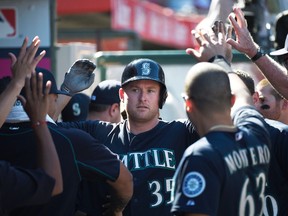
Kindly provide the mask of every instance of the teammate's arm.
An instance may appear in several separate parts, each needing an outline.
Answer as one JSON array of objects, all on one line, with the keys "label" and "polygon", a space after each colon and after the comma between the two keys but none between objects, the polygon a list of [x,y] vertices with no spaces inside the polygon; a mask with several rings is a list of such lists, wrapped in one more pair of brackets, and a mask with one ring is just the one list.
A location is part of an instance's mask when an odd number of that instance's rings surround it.
[{"label": "teammate's arm", "polygon": [[[231,14],[229,17],[229,19],[234,28],[236,35],[236,41],[231,38],[226,41],[233,46],[236,50],[245,54],[251,59],[257,53],[257,49],[259,45],[255,43],[251,35],[248,30],[247,26],[247,22],[242,11],[238,8],[234,8],[234,14],[236,15],[237,19]],[[264,55],[254,62],[261,71],[263,75],[267,78],[273,87],[282,95],[288,100],[288,81],[287,70],[267,55]]]},{"label": "teammate's arm", "polygon": [[19,55],[17,59],[13,53],[9,53],[12,62],[11,66],[12,70],[12,79],[10,83],[0,96],[0,105],[1,109],[0,118],[0,127],[1,127],[10,111],[17,98],[25,84],[25,78],[26,76],[30,77],[32,72],[35,68],[38,63],[45,55],[45,51],[41,52],[40,55],[35,58],[36,53],[40,44],[40,39],[36,36],[33,40],[30,46],[27,49],[28,39],[26,36],[21,47]]},{"label": "teammate's arm", "polygon": [[78,59],[77,62],[76,60],[65,75],[63,83],[61,85],[61,90],[67,93],[67,95],[60,94],[58,95],[56,111],[53,117],[52,115],[51,118],[55,121],[57,120],[59,115],[64,108],[69,102],[74,94],[78,93],[88,88],[93,84],[94,80],[95,74],[93,73],[96,68],[96,65],[91,61],[87,59]]},{"label": "teammate's arm", "polygon": [[110,215],[111,212],[113,216],[114,215],[122,215],[122,211],[123,211],[126,205],[127,205],[133,194],[133,179],[131,174],[129,171],[121,161],[120,164],[120,172],[119,176],[115,182],[109,181],[106,182],[113,188],[113,194],[111,194],[111,198],[110,203],[107,204],[107,209],[106,214]]},{"label": "teammate's arm", "polygon": [[[199,61],[209,61],[217,64],[223,67],[227,72],[232,72],[232,69],[229,64],[224,57],[227,56],[233,56],[227,52],[232,52],[230,44],[226,43],[226,37],[225,30],[223,22],[217,22],[217,35],[210,30],[204,32],[198,31],[193,33],[200,47],[200,50],[191,49],[187,49],[187,53],[195,57]],[[253,105],[252,98],[249,91],[247,87],[243,82],[238,75],[233,73],[229,73],[229,77],[232,93],[236,96],[234,99],[234,104],[232,109],[236,110],[238,108],[247,105]],[[207,32],[210,32],[209,36]]]},{"label": "teammate's arm", "polygon": [[49,104],[48,96],[51,86],[51,82],[49,81],[47,82],[44,94],[42,92],[43,78],[43,74],[39,73],[37,81],[36,78],[36,73],[32,72],[31,83],[29,78],[26,78],[25,88],[26,98],[27,100],[25,104],[24,108],[27,113],[29,117],[36,136],[38,163],[39,167],[43,169],[48,175],[55,179],[55,184],[52,193],[52,195],[60,194],[63,190],[63,186],[61,169],[59,160],[57,152],[51,135],[46,122],[46,116],[48,112]]}]

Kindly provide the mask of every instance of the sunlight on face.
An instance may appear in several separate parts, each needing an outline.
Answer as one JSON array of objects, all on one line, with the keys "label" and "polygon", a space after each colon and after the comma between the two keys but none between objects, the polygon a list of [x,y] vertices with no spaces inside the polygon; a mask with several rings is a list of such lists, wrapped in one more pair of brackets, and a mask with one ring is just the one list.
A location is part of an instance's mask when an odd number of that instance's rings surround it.
[{"label": "sunlight on face", "polygon": [[258,97],[254,105],[255,105],[256,109],[266,118],[272,119],[274,120],[278,120],[279,117],[281,112],[280,101],[281,100],[276,100],[275,96],[271,93],[271,88],[270,86],[266,86],[266,87],[259,89],[257,89],[258,95]]},{"label": "sunlight on face", "polygon": [[58,95],[56,94],[49,94],[49,106],[48,115],[52,118],[56,112],[57,108],[57,101]]},{"label": "sunlight on face", "polygon": [[152,120],[156,118],[158,119],[159,109],[160,84],[158,82],[149,80],[138,80],[127,84],[124,88],[124,98],[125,108],[128,114],[130,120],[141,122],[144,122]]}]

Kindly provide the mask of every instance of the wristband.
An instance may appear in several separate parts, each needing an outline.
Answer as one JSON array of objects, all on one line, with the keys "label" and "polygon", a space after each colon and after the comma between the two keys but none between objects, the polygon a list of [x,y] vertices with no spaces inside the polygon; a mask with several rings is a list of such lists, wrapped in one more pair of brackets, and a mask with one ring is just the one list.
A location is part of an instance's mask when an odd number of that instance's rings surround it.
[{"label": "wristband", "polygon": [[254,62],[258,60],[260,58],[265,55],[264,51],[259,47],[257,49],[257,53],[251,58],[249,59],[253,62]]},{"label": "wristband", "polygon": [[207,61],[211,63],[216,63],[214,62],[218,59],[222,59],[223,60],[230,66],[230,63],[225,59],[226,58],[221,55],[216,55],[214,56]]},{"label": "wristband", "polygon": [[42,125],[46,125],[48,123],[45,121],[38,121],[34,123],[33,122],[31,126],[33,127],[31,128],[34,128],[38,127]]},{"label": "wristband", "polygon": [[221,55],[216,55],[214,56],[207,61],[211,63],[212,63],[217,59],[222,59],[227,60]]}]

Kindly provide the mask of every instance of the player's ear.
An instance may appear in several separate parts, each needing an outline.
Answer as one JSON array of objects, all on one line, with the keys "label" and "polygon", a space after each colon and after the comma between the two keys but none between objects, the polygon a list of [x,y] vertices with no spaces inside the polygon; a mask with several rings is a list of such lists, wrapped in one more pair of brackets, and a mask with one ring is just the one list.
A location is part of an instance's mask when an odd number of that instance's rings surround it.
[{"label": "player's ear", "polygon": [[283,99],[282,109],[284,110],[288,109],[288,101],[285,99]]},{"label": "player's ear", "polygon": [[194,104],[192,100],[191,99],[187,99],[186,101],[185,99],[185,106],[186,110],[188,113],[192,111],[194,106]]},{"label": "player's ear", "polygon": [[235,103],[236,99],[236,97],[233,93],[231,96],[231,107],[233,107]]},{"label": "player's ear", "polygon": [[125,89],[121,88],[119,90],[119,95],[121,102],[124,102],[124,90]]},{"label": "player's ear", "polygon": [[111,105],[109,109],[109,112],[110,116],[114,116],[117,110],[118,112],[117,113],[121,112],[120,111],[120,108],[118,103],[115,103]]},{"label": "player's ear", "polygon": [[255,91],[253,95],[252,94],[253,103],[256,104],[254,103],[258,102],[259,98],[259,93]]}]

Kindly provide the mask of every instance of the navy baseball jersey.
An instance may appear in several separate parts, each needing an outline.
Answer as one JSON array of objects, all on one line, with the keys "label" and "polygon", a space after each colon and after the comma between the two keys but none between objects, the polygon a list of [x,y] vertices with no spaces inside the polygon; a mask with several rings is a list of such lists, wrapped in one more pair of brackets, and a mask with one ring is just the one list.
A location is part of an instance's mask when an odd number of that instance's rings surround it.
[{"label": "navy baseball jersey", "polygon": [[0,161],[0,183],[1,187],[0,192],[0,215],[3,215],[15,208],[20,206],[42,204],[48,202],[51,197],[52,192],[55,182],[55,180],[48,175],[41,169],[30,170],[11,166],[11,164],[5,161]]},{"label": "navy baseball jersey", "polygon": [[211,215],[231,215],[235,216],[258,215],[262,215],[262,212],[265,200],[265,187],[267,174],[270,158],[270,137],[263,118],[256,110],[248,108],[244,108],[239,110],[235,119],[237,127],[237,132],[210,131],[202,138],[187,149],[175,174],[174,183],[174,199],[171,211],[176,215],[180,215],[186,212]]},{"label": "navy baseball jersey", "polygon": [[134,183],[134,191],[133,196],[129,203],[125,209],[123,214],[127,216],[130,215],[144,216],[151,215],[171,215],[170,211],[172,202],[171,198],[172,186],[172,178],[184,152],[188,145],[196,141],[199,137],[192,124],[189,120],[182,120],[169,122],[161,121],[152,129],[146,132],[135,135],[131,134],[127,129],[127,122],[126,120],[118,124],[111,124],[106,122],[94,121],[73,122],[67,123],[60,123],[60,126],[67,127],[76,127],[86,131],[94,137],[102,142],[113,152],[118,154],[120,159],[128,168],[133,175]]},{"label": "navy baseball jersey", "polygon": [[[25,207],[14,210],[10,215],[22,215],[60,216],[73,215],[75,210],[75,205],[78,187],[82,177],[94,181],[100,179],[115,181],[118,178],[120,170],[120,162],[115,154],[102,144],[99,143],[88,134],[80,130],[59,128],[56,124],[48,123],[49,128],[58,154],[62,170],[63,184],[63,193],[52,198],[46,205]],[[35,169],[36,164],[36,145],[32,129],[29,123],[18,123],[16,124],[4,124],[0,130],[0,159],[9,161],[12,165]]]},{"label": "navy baseball jersey", "polygon": [[[279,130],[269,125],[269,130],[271,138],[271,155],[270,168],[268,174],[268,179],[266,187],[265,205],[264,212],[263,212],[265,216],[275,216],[273,215],[282,216],[288,216],[288,210],[287,206],[288,200],[288,143],[288,135],[287,130],[281,128]],[[270,124],[270,120],[268,123]]]}]

